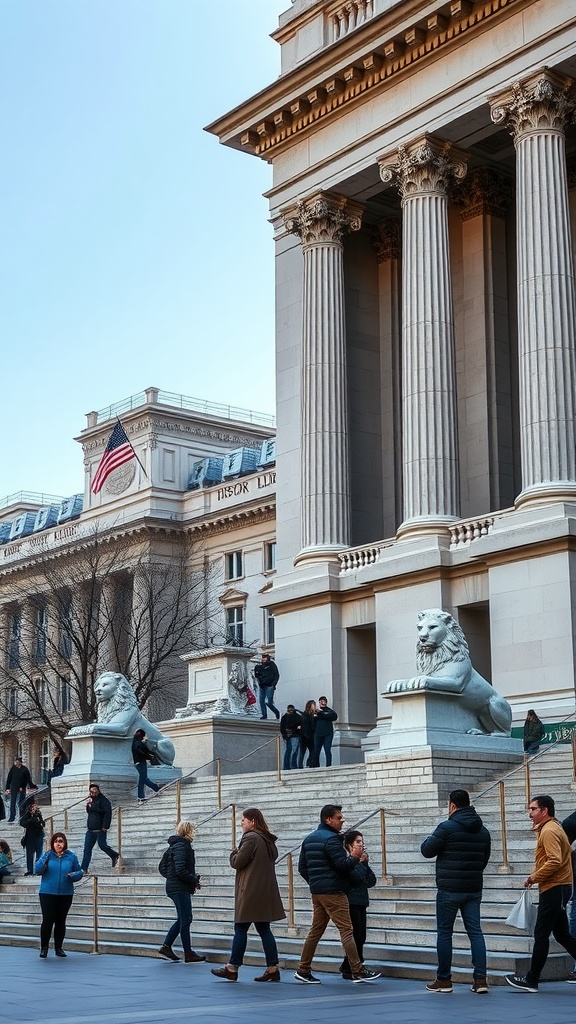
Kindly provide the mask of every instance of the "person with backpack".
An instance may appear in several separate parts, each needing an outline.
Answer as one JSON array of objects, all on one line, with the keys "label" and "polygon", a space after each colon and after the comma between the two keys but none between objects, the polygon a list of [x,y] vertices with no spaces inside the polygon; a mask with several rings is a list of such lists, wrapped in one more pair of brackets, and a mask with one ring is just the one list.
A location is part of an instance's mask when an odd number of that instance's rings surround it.
[{"label": "person with backpack", "polygon": [[26,853],[26,875],[31,876],[34,872],[34,863],[41,856],[43,849],[45,823],[39,808],[33,800],[20,817],[20,825],[25,830],[21,841]]},{"label": "person with backpack", "polygon": [[176,955],[171,947],[179,933],[184,953],[184,963],[205,963],[206,957],[195,952],[191,947],[190,928],[193,919],[191,897],[200,886],[200,876],[196,874],[194,852],[192,845],[195,829],[190,821],[182,821],[177,825],[176,834],[169,837],[167,849],[164,853],[158,867],[160,874],[166,878],[166,893],[175,905],[177,918],[168,931],[161,947],[158,952],[159,956],[172,962],[181,962],[181,958]]}]

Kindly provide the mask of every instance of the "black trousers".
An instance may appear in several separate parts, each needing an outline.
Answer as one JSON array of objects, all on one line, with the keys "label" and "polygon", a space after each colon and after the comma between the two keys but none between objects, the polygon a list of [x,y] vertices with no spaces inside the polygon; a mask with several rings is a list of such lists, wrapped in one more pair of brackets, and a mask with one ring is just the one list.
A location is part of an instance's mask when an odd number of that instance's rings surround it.
[{"label": "black trousers", "polygon": [[572,958],[576,960],[576,939],[570,935],[566,911],[566,907],[571,897],[572,887],[567,884],[553,887],[539,894],[538,914],[535,929],[533,949],[530,968],[526,976],[528,981],[537,984],[549,952],[549,939],[551,933],[558,943],[563,946]]},{"label": "black trousers", "polygon": [[41,892],[39,896],[42,913],[42,919],[40,933],[40,942],[41,948],[48,948],[52,932],[54,928],[54,945],[56,949],[62,948],[66,929],[66,920],[74,895],[55,895]]},{"label": "black trousers", "polygon": [[[357,948],[360,961],[364,963],[363,947],[366,940],[367,924],[367,907],[350,904],[349,908],[353,931],[353,936]],[[348,974],[352,972],[346,956],[339,969],[341,973]]]}]

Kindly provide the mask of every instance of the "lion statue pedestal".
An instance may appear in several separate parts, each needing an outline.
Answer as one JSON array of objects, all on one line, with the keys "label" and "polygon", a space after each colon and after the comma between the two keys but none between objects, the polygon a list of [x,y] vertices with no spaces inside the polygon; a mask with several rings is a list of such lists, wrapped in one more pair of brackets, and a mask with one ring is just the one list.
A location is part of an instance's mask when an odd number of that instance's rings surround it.
[{"label": "lion statue pedestal", "polygon": [[408,679],[394,680],[388,683],[383,695],[392,701],[392,718],[390,730],[380,734],[379,750],[366,754],[366,763],[381,784],[385,779],[396,780],[396,792],[399,785],[408,787],[428,781],[436,790],[441,801],[454,787],[471,788],[493,773],[503,773],[522,760],[522,741],[510,738],[512,715],[510,706],[472,666],[465,636],[456,620],[448,613],[439,609],[428,609],[418,614],[416,660],[418,674]]},{"label": "lion statue pedestal", "polygon": [[71,729],[67,737],[72,743],[72,756],[62,775],[52,780],[52,804],[59,808],[85,795],[90,781],[98,783],[106,796],[114,803],[125,802],[136,788],[138,779],[132,756],[132,739],[137,729],[144,729],[149,747],[154,751],[160,765],[148,769],[148,777],[158,784],[171,782],[182,775],[181,770],[173,767],[175,749],[172,741],[144,717],[138,706],[133,688],[125,676],[116,672],[104,672],[94,682],[94,692],[96,697],[98,718],[97,722],[82,724]]}]

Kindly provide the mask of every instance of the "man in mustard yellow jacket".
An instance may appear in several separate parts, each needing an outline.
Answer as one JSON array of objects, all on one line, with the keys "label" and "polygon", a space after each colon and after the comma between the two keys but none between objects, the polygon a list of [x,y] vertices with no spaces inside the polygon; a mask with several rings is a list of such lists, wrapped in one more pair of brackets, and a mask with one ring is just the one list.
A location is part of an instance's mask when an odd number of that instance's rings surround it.
[{"label": "man in mustard yellow jacket", "polygon": [[555,801],[548,795],[531,797],[528,810],[537,837],[534,870],[524,883],[525,888],[537,884],[539,889],[539,903],[530,968],[525,977],[506,975],[506,981],[514,988],[533,993],[538,992],[538,981],[548,955],[550,934],[576,960],[576,939],[570,935],[566,911],[566,907],[571,897],[572,885],[571,848],[566,834],[555,817]]}]

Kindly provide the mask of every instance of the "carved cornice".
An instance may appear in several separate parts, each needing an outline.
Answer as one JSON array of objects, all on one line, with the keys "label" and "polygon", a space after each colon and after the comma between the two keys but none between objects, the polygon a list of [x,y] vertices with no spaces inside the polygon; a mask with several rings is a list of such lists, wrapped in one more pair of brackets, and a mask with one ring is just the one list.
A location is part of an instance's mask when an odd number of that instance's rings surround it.
[{"label": "carved cornice", "polygon": [[[226,139],[227,143],[268,160],[290,141],[319,127],[318,123],[340,115],[344,108],[383,88],[416,65],[430,58],[437,59],[438,52],[462,45],[463,37],[487,27],[488,23],[498,20],[513,8],[526,6],[531,0],[491,0],[484,2],[469,0],[453,0],[450,5],[444,4],[423,21],[420,11],[413,22],[395,33],[393,28],[381,30],[383,38],[376,38],[379,24],[383,26],[394,16],[373,17],[353,33],[354,54],[351,58],[349,36],[345,37],[326,49],[325,65],[330,64],[330,72],[310,83],[305,66],[282,78],[264,92],[277,95],[277,104],[264,116],[235,133],[228,119],[242,117],[242,107],[209,126],[208,130]],[[334,71],[336,54],[341,47],[344,51],[341,65]],[[366,35],[366,48],[359,53],[356,49]],[[244,107],[254,106],[252,99]]]},{"label": "carved cornice", "polygon": [[405,146],[400,147],[396,153],[379,160],[380,177],[385,184],[395,183],[403,201],[420,194],[429,193],[445,195],[453,183],[465,177],[467,168],[467,155],[461,151],[454,148],[451,143],[426,135]]},{"label": "carved cornice", "polygon": [[402,224],[400,218],[389,218],[382,221],[376,226],[371,239],[372,245],[376,253],[377,263],[383,263],[392,260],[400,259],[401,253]]},{"label": "carved cornice", "polygon": [[186,524],[184,528],[188,534],[206,537],[229,533],[231,529],[241,526],[250,526],[275,521],[275,503],[254,510],[250,509],[238,510],[217,517],[207,521]]},{"label": "carved cornice", "polygon": [[516,141],[527,135],[553,132],[562,133],[575,108],[574,83],[572,79],[546,69],[516,83],[507,91],[490,98],[491,114],[493,123],[506,125]]},{"label": "carved cornice", "polygon": [[472,171],[464,182],[453,191],[452,196],[455,203],[462,208],[461,220],[465,221],[480,216],[491,216],[503,219],[514,195],[512,184],[503,176],[490,168],[479,168]]},{"label": "carved cornice", "polygon": [[344,197],[331,193],[316,193],[300,201],[294,206],[282,211],[282,217],[287,231],[297,235],[301,240],[303,247],[326,243],[341,244],[345,233],[360,230],[363,210],[361,205]]}]

